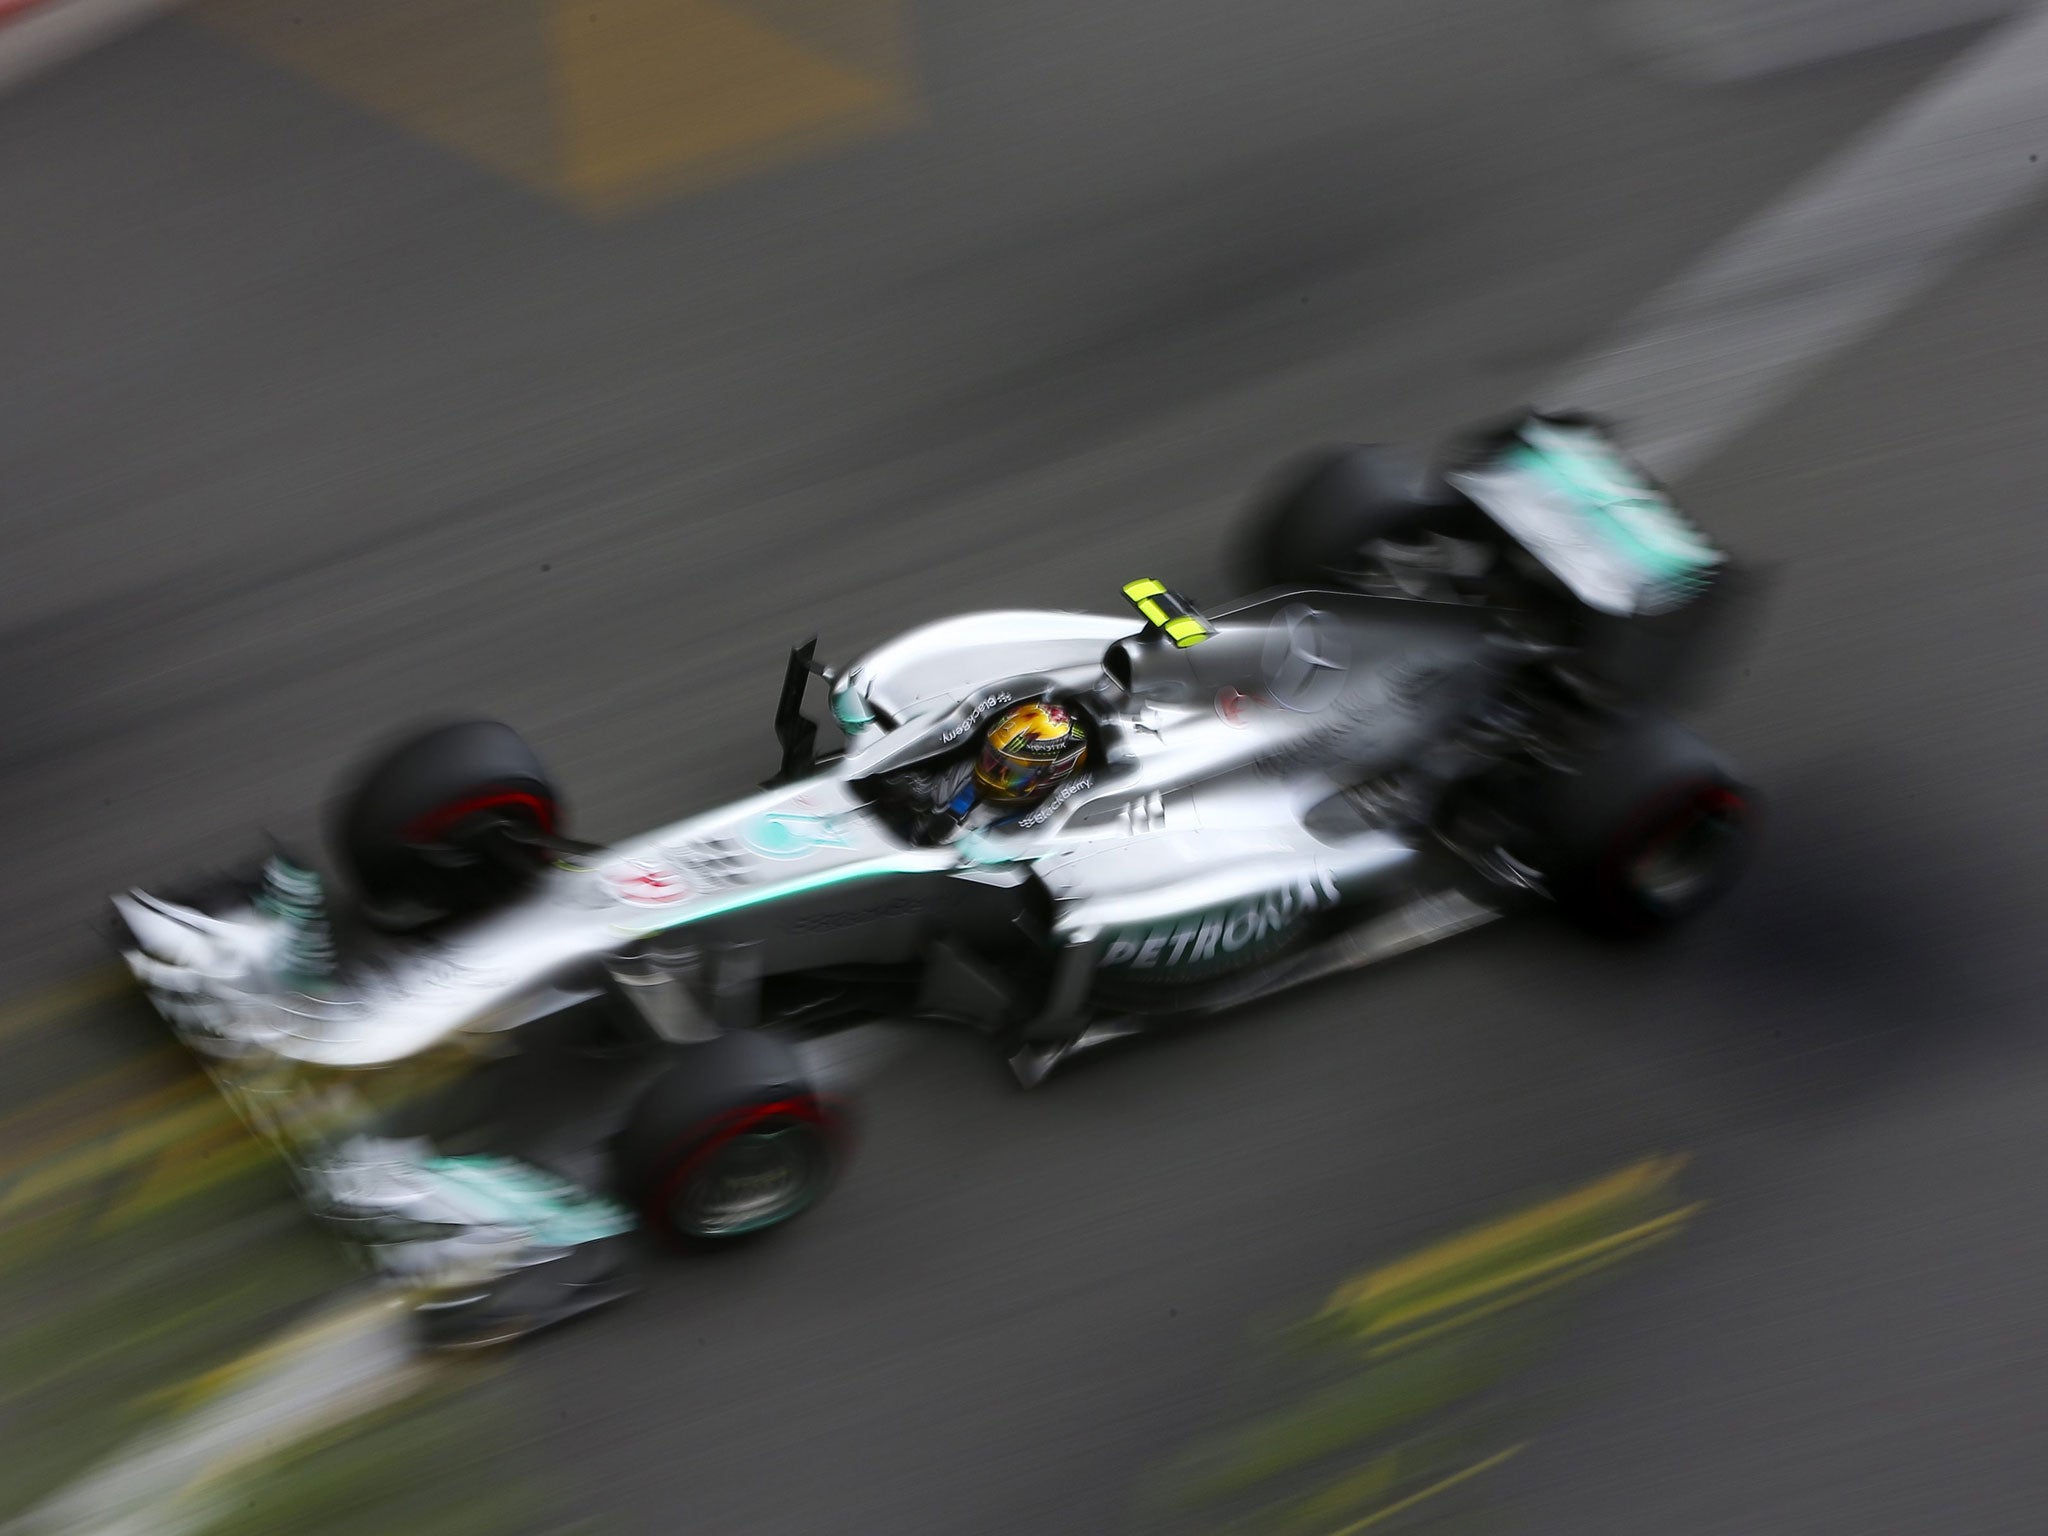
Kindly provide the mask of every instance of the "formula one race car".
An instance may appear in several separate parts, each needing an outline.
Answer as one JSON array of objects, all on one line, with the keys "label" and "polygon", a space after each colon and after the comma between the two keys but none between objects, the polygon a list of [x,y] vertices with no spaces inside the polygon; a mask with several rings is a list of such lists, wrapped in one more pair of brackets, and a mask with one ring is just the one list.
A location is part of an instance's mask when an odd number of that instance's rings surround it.
[{"label": "formula one race car", "polygon": [[[219,892],[116,896],[128,963],[162,1013],[255,1127],[281,1146],[312,1208],[360,1240],[380,1273],[411,1285],[432,1337],[463,1343],[516,1335],[618,1294],[635,1225],[706,1243],[776,1227],[826,1190],[846,1150],[842,1110],[806,1078],[794,1038],[881,1016],[958,1020],[993,1039],[1026,1085],[1089,1046],[1255,999],[1546,903],[1608,934],[1647,935],[1693,915],[1728,887],[1752,827],[1751,796],[1718,756],[1661,710],[1691,674],[1733,584],[1730,565],[1593,419],[1532,414],[1470,435],[1425,469],[1378,449],[1334,449],[1300,465],[1246,529],[1247,598],[1201,608],[1155,580],[1125,586],[1132,613],[987,612],[918,627],[838,670],[793,652],[775,720],[783,762],[761,793],[608,848],[566,838],[554,788],[532,753],[502,724],[464,721],[420,733],[377,757],[338,804],[332,849],[350,897],[330,903],[321,877],[284,853]],[[842,745],[823,754],[803,704],[820,680]]]}]

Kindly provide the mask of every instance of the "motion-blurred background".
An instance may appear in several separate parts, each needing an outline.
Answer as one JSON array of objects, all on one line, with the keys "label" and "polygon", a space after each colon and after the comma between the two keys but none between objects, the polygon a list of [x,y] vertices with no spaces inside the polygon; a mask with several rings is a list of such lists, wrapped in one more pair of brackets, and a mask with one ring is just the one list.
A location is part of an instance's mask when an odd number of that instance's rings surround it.
[{"label": "motion-blurred background", "polygon": [[[1238,1412],[1248,1341],[1349,1275],[1652,1154],[1688,1154],[1687,1198],[1706,1202],[1680,1239],[1579,1305],[1559,1343],[1524,1376],[1525,1449],[1373,1526],[1542,1532],[2035,1532],[2048,1509],[2042,766],[2048,246],[2042,29],[2019,7],[1980,0],[0,0],[0,1280],[17,1324],[0,1370],[1,1514],[30,1506],[153,1419],[130,1405],[238,1343],[326,1261],[257,1258],[211,1211],[137,1227],[232,1144],[136,1139],[179,1092],[134,1005],[104,985],[103,893],[307,835],[334,772],[373,736],[441,709],[515,722],[602,839],[751,786],[772,765],[771,698],[788,644],[844,656],[922,617],[973,606],[1116,604],[1116,585],[1152,575],[1222,596],[1221,536],[1275,463],[1326,439],[1431,439],[1466,421],[1596,377],[1626,432],[1633,389],[1677,436],[1679,493],[1717,537],[1774,570],[1773,604],[1736,683],[1704,722],[1771,795],[1768,853],[1700,928],[1663,947],[1617,953],[1538,926],[1488,933],[1019,1092],[985,1048],[938,1032],[893,1036],[862,1070],[866,1134],[854,1173],[785,1237],[743,1254],[656,1266],[639,1297],[490,1368],[488,1428],[411,1481],[461,1483],[509,1459],[541,1491],[522,1513],[609,1531],[1067,1533],[1143,1527],[1158,1470]],[[1654,324],[1706,272],[1708,321]]]}]

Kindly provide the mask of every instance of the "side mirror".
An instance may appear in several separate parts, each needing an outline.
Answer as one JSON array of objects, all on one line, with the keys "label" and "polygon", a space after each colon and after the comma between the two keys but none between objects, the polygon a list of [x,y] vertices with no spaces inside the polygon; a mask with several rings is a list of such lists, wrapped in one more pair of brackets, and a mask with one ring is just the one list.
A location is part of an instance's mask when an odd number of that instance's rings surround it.
[{"label": "side mirror", "polygon": [[762,788],[773,788],[807,776],[815,767],[817,724],[802,713],[809,678],[814,675],[830,680],[833,674],[815,659],[816,636],[791,650],[774,719],[775,734],[783,752],[778,773],[763,782]]}]

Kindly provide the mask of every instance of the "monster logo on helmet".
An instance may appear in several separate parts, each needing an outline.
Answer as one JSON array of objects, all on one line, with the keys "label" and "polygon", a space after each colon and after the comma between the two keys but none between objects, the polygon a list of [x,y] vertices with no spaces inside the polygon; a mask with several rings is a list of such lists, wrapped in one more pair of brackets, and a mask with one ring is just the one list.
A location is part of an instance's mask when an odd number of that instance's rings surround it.
[{"label": "monster logo on helmet", "polygon": [[1017,705],[1001,714],[987,731],[973,777],[976,788],[989,801],[1016,804],[1037,799],[1067,779],[1086,758],[1088,738],[1080,722],[1058,704],[1035,701]]}]

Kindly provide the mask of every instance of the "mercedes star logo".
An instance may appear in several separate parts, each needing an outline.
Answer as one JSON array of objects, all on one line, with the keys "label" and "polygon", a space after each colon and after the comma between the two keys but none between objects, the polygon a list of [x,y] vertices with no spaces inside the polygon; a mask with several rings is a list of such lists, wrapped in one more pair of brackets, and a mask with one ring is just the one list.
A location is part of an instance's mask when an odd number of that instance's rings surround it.
[{"label": "mercedes star logo", "polygon": [[1344,635],[1322,614],[1303,604],[1292,604],[1276,615],[1269,625],[1263,658],[1267,692],[1274,702],[1292,711],[1311,712],[1325,707],[1342,688],[1350,659]]}]

